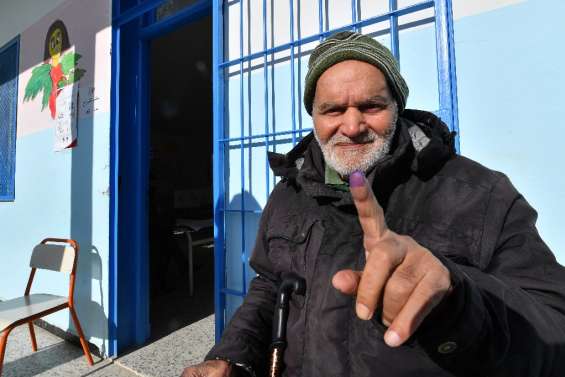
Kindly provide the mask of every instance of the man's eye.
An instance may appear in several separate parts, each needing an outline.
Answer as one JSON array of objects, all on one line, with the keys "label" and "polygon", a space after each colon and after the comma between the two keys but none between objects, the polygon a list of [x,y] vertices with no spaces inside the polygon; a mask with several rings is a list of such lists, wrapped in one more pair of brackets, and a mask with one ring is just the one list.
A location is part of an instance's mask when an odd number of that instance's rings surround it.
[{"label": "man's eye", "polygon": [[324,110],[324,115],[339,115],[343,113],[344,111],[344,109],[340,108],[330,108],[325,111]]},{"label": "man's eye", "polygon": [[384,104],[367,104],[369,105],[360,106],[359,109],[360,111],[365,112],[371,113],[378,112],[382,110],[386,107]]}]

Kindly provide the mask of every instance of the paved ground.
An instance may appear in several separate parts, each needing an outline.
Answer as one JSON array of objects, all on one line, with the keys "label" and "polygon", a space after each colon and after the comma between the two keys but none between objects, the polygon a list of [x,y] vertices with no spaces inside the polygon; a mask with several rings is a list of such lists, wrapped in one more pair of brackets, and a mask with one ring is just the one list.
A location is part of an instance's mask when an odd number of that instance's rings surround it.
[{"label": "paved ground", "polygon": [[129,354],[123,356],[116,360],[117,363],[144,376],[153,377],[179,377],[186,366],[201,362],[206,354],[214,343],[214,316],[212,315],[193,324],[178,330],[152,343]]},{"label": "paved ground", "polygon": [[110,360],[102,360],[93,355],[95,365],[91,368],[87,363],[81,348],[63,340],[36,326],[35,329],[38,346],[37,352],[31,351],[31,343],[27,326],[20,326],[12,331],[8,339],[2,377],[60,376],[119,377],[130,377],[140,375],[120,366]]},{"label": "paved ground", "polygon": [[108,360],[102,360],[93,355],[95,363],[93,367],[88,366],[81,349],[73,344],[66,342],[50,333],[36,326],[36,334],[38,345],[38,351],[34,353],[31,349],[31,344],[27,327],[21,326],[12,331],[8,341],[2,377],[60,376],[117,377],[131,377],[135,376],[154,377],[178,377],[186,366],[196,363],[201,361],[214,342],[214,315],[183,328],[144,347],[125,355],[114,361]]}]

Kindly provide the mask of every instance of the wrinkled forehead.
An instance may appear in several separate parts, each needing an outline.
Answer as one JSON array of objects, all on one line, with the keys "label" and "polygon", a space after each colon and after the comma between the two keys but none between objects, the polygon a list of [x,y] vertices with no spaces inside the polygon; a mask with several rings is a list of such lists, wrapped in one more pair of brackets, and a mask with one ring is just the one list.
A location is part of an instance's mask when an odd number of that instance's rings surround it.
[{"label": "wrinkled forehead", "polygon": [[315,99],[336,98],[351,96],[353,95],[358,98],[380,96],[390,97],[390,92],[388,84],[384,75],[378,68],[372,65],[361,61],[352,60],[348,60],[336,64],[327,69],[320,77],[316,85]]}]

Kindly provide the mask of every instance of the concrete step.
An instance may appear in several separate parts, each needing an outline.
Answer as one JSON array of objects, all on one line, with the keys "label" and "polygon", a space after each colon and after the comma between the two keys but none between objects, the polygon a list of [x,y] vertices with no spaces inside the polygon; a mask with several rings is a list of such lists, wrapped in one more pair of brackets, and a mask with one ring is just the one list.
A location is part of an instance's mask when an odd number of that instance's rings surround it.
[{"label": "concrete step", "polygon": [[115,360],[115,364],[121,366],[125,369],[133,371],[141,376],[150,377],[179,377],[185,367],[202,361],[204,357],[214,344],[214,314],[201,320],[174,332],[156,341],[119,358]]}]

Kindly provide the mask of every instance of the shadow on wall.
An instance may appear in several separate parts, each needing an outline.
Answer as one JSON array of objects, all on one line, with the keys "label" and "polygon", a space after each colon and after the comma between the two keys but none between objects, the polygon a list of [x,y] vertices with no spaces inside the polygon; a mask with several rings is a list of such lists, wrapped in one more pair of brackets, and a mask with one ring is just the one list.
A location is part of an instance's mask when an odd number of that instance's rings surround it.
[{"label": "shadow on wall", "polygon": [[[229,210],[244,210],[243,216],[241,212],[226,212],[225,230],[226,270],[226,287],[231,290],[240,291],[247,290],[250,282],[256,275],[255,271],[249,266],[249,261],[252,254],[256,239],[261,215],[262,208],[256,198],[249,191],[245,191],[234,196],[227,207]],[[242,297],[227,294],[226,297],[226,324],[235,311],[243,301]]]},{"label": "shadow on wall", "polygon": [[[78,132],[78,144],[72,151],[71,186],[71,225],[70,234],[72,238],[78,241],[80,247],[75,294],[77,313],[79,317],[87,339],[93,337],[101,339],[108,339],[108,320],[104,306],[106,301],[103,284],[103,261],[98,248],[94,245],[93,234],[93,226],[104,226],[109,229],[107,223],[108,217],[100,224],[94,224],[94,219],[93,203],[98,201],[96,197],[106,194],[97,191],[94,179],[94,121],[95,115],[93,111],[90,116],[79,118],[77,126]],[[79,84],[82,87],[95,89],[94,75],[87,75],[89,79],[85,81],[81,80]],[[85,46],[75,45],[75,51],[80,51],[86,48],[94,49],[96,45],[96,35],[92,35],[92,42]],[[91,57],[91,61],[82,61],[83,65],[96,69],[95,54],[86,54]],[[70,315],[68,319],[69,327],[77,334]],[[107,354],[105,347],[106,342],[103,342],[100,351],[101,355]],[[104,249],[108,250],[109,240],[107,236],[103,241],[107,243]],[[97,25],[96,30],[101,30],[109,25]],[[73,90],[78,90],[78,85],[74,85]],[[109,178],[109,168],[106,172]]]}]

